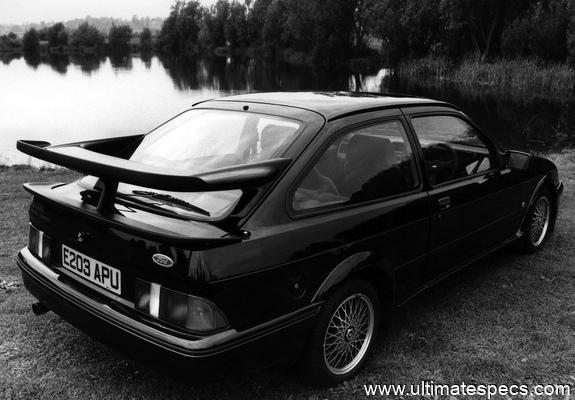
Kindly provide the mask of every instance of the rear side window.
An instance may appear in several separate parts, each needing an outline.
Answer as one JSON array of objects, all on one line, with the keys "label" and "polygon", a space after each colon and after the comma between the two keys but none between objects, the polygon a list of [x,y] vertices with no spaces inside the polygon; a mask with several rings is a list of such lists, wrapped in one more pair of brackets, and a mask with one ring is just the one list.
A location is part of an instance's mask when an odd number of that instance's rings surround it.
[{"label": "rear side window", "polygon": [[337,138],[330,144],[296,189],[292,202],[293,210],[309,210],[327,206],[351,204],[377,199],[411,190],[419,185],[413,154],[402,125],[399,121],[389,121],[358,129]]}]

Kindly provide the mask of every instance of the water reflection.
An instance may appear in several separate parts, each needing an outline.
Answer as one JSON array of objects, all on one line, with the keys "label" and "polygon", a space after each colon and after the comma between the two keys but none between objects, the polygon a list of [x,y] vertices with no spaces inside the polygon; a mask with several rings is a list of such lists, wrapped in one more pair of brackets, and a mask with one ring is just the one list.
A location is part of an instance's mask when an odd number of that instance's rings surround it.
[{"label": "water reflection", "polygon": [[131,70],[133,66],[132,62],[132,58],[131,54],[127,53],[112,53],[109,58],[112,66],[114,68],[117,70]]},{"label": "water reflection", "polygon": [[21,55],[19,54],[4,53],[0,53],[0,60],[4,65],[8,65],[14,60],[20,59]]},{"label": "water reflection", "polygon": [[57,143],[109,136],[145,132],[198,101],[229,94],[256,91],[347,90],[404,93],[444,100],[458,105],[501,144],[522,149],[555,150],[575,144],[575,99],[546,99],[535,96],[529,98],[500,95],[493,91],[463,92],[456,87],[401,80],[389,69],[382,69],[369,74],[350,72],[341,66],[323,70],[245,57],[218,57],[183,59],[160,57],[144,54],[134,56],[118,54],[112,56],[59,54],[48,56],[0,56],[0,80],[2,87],[0,94],[0,108],[4,117],[0,119],[0,163],[26,162],[14,148],[16,138],[42,139]]},{"label": "water reflection", "polygon": [[243,57],[217,57],[189,59],[168,58],[160,57],[160,61],[179,90],[185,90],[207,88],[234,93],[240,91],[274,91],[281,90],[285,91],[308,90],[346,90],[348,75],[345,70],[330,71],[318,70],[303,66],[295,66],[276,62]]},{"label": "water reflection", "polygon": [[41,57],[39,53],[31,53],[27,54],[24,54],[24,58],[26,62],[26,64],[34,69],[37,69],[41,62]]},{"label": "water reflection", "polygon": [[143,52],[140,56],[140,57],[146,68],[146,69],[150,69],[151,67],[152,60],[153,54],[150,52]]},{"label": "water reflection", "polygon": [[49,54],[49,63],[53,70],[61,74],[65,75],[68,69],[70,63],[70,59],[69,55],[65,54]]},{"label": "water reflection", "polygon": [[93,72],[97,71],[106,60],[107,59],[105,56],[96,54],[83,54],[79,55],[70,55],[70,61],[72,64],[80,67],[81,71],[88,75],[89,75]]}]

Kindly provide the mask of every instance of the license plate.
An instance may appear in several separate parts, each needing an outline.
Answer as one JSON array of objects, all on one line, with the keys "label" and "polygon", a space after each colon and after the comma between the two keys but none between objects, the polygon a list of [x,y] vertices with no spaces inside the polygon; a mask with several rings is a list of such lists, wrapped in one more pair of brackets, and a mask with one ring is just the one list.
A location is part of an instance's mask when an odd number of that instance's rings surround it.
[{"label": "license plate", "polygon": [[99,286],[119,295],[121,294],[121,271],[83,254],[62,244],[62,264],[66,269],[83,278]]}]

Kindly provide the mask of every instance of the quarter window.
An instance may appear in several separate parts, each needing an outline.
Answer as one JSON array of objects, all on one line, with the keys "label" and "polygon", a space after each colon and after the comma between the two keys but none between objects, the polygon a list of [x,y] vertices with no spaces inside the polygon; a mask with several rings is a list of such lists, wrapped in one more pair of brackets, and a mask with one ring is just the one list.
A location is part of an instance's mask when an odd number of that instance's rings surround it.
[{"label": "quarter window", "polygon": [[412,124],[422,148],[426,171],[431,184],[436,185],[453,180],[471,176],[482,172],[491,169],[493,165],[493,160],[488,147],[479,134],[476,129],[463,120],[453,116],[424,116],[412,118]]},{"label": "quarter window", "polygon": [[355,130],[340,137],[332,142],[299,185],[294,195],[292,205],[295,210],[306,210],[333,205],[356,203],[380,198],[408,191],[418,186],[418,179],[412,151],[409,145],[404,128],[399,121],[390,121]]}]

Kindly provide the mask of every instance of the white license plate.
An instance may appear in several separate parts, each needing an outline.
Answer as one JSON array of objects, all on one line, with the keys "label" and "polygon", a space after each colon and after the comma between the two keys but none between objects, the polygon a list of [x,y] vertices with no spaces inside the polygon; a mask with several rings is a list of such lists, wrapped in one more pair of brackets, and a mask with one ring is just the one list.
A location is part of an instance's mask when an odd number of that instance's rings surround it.
[{"label": "white license plate", "polygon": [[70,248],[66,245],[62,245],[62,264],[66,269],[83,278],[99,286],[119,295],[121,294],[121,271],[105,264]]}]

